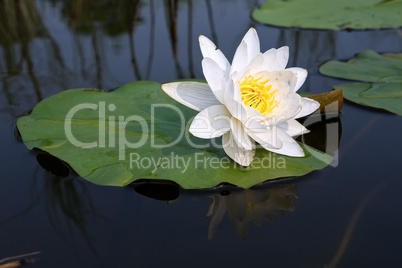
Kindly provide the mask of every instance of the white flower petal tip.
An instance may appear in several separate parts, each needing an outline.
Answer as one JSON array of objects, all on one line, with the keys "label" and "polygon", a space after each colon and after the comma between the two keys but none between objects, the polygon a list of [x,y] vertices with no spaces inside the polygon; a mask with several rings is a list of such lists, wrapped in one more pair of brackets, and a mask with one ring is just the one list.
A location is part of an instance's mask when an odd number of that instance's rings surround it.
[{"label": "white flower petal tip", "polygon": [[293,150],[292,152],[288,153],[283,153],[285,152],[280,153],[280,154],[292,157],[295,157],[300,158],[305,157],[305,153],[304,152],[299,145],[300,149],[301,150]]},{"label": "white flower petal tip", "polygon": [[278,136],[281,140],[283,144],[282,148],[278,149],[268,149],[268,150],[276,153],[293,157],[304,157],[305,155],[303,150],[297,142],[284,131],[277,127],[276,131]]},{"label": "white flower petal tip", "polygon": [[203,110],[208,107],[214,105],[221,104],[212,93],[211,89],[206,83],[194,82],[173,82],[171,83],[167,83],[162,85],[162,90],[172,98],[184,105],[192,109],[199,111]]},{"label": "white flower petal tip", "polygon": [[295,137],[301,135],[309,133],[310,131],[297,121],[293,119],[283,122],[277,125],[280,128],[287,134],[291,137]]},{"label": "white flower petal tip", "polygon": [[209,139],[219,137],[229,131],[230,127],[230,123],[231,117],[225,106],[221,105],[215,105],[207,108],[200,112],[194,119],[190,126],[189,130],[194,136],[205,139]]},{"label": "white flower petal tip", "polygon": [[204,58],[210,58],[217,63],[224,73],[228,72],[230,68],[230,64],[226,57],[224,55],[211,40],[206,37],[200,34],[199,39],[199,43],[201,52]]},{"label": "white flower petal tip", "polygon": [[230,72],[230,74],[236,73],[240,74],[244,73],[244,72],[248,65],[248,46],[245,40],[242,40],[240,44],[237,48],[235,54],[233,58],[231,67]]},{"label": "white flower petal tip", "polygon": [[255,29],[254,28],[250,28],[243,38],[242,42],[245,42],[247,45],[247,66],[259,53],[260,55],[260,43],[258,35]]},{"label": "white flower petal tip", "polygon": [[229,132],[225,133],[222,138],[222,145],[227,155],[234,161],[240,165],[246,167],[250,165],[254,157],[255,153],[255,149],[250,150],[246,150],[243,148],[238,146],[238,145],[234,140],[233,134],[230,130]]},{"label": "white flower petal tip", "polygon": [[297,115],[296,114],[295,119],[303,117],[309,115],[313,113],[320,108],[320,103],[312,99],[306,97],[302,97],[300,103],[301,109]]},{"label": "white flower petal tip", "polygon": [[289,48],[288,46],[284,46],[277,49],[277,60],[280,65],[279,68],[284,70],[288,62],[289,56]]},{"label": "white flower petal tip", "polygon": [[294,88],[294,92],[297,92],[301,87],[304,83],[307,77],[308,73],[309,72],[305,69],[297,67],[293,67],[291,68],[287,68],[286,70],[294,72],[292,73],[297,77],[297,81],[296,84]]},{"label": "white flower petal tip", "polygon": [[264,70],[269,71],[273,71],[284,70],[288,62],[289,56],[289,47],[285,46],[282,47],[277,49],[273,48],[268,50],[264,53],[263,52],[264,62]]},{"label": "white flower petal tip", "polygon": [[199,35],[199,42],[201,50],[204,48],[213,49],[217,49],[216,45],[208,38],[207,37],[203,35]]},{"label": "white flower petal tip", "polygon": [[258,39],[258,35],[256,30],[254,29],[256,28],[251,27],[247,32],[243,38],[243,40],[247,40],[250,37],[254,38],[257,37]]},{"label": "white flower petal tip", "polygon": [[287,55],[285,54],[289,55],[289,47],[287,46],[283,46],[277,49],[277,53]]}]

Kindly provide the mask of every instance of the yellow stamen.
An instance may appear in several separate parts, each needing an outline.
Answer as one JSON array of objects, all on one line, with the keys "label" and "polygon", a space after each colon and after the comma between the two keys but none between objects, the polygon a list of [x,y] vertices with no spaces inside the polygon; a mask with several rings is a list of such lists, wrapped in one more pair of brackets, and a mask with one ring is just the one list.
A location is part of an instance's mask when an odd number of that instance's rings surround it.
[{"label": "yellow stamen", "polygon": [[254,78],[251,74],[242,80],[239,84],[241,91],[242,96],[242,100],[246,106],[252,107],[259,111],[262,115],[266,115],[270,113],[277,106],[278,102],[275,100],[274,95],[277,90],[271,91],[272,85],[265,84],[269,81],[269,77],[267,80],[260,81],[262,77],[258,78]]}]

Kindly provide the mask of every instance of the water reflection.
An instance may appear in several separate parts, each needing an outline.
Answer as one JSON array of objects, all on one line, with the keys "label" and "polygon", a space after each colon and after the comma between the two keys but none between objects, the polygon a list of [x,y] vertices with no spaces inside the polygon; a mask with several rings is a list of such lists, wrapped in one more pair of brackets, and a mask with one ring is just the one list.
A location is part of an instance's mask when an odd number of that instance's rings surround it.
[{"label": "water reflection", "polygon": [[82,180],[61,178],[50,174],[46,174],[43,179],[43,200],[50,224],[59,236],[63,242],[69,245],[78,259],[82,257],[78,249],[79,241],[83,241],[93,255],[96,262],[101,263],[100,258],[95,245],[94,238],[90,234],[89,229],[92,222],[102,220],[102,218],[97,212],[87,185]]},{"label": "water reflection", "polygon": [[[33,198],[37,200],[41,199],[45,207],[46,214],[50,224],[62,240],[75,250],[77,246],[74,238],[78,235],[77,242],[82,239],[88,247],[98,263],[100,259],[98,255],[92,238],[89,233],[90,222],[102,220],[102,218],[98,213],[89,190],[88,185],[85,181],[78,179],[73,170],[65,163],[48,153],[36,150],[36,158],[41,167],[49,172],[38,172],[34,178],[34,183],[32,191],[33,195],[41,193],[37,196]],[[79,257],[78,251],[74,253]]]},{"label": "water reflection", "polygon": [[[38,169],[37,169],[33,176],[30,191],[30,202],[28,206],[15,214],[4,219],[0,219],[0,225],[11,224],[23,220],[25,216],[33,213],[40,218],[44,219],[47,215],[48,221],[38,220],[41,228],[47,230],[42,236],[43,241],[51,238],[51,232],[46,228],[51,227],[58,236],[61,241],[71,250],[77,260],[82,263],[88,263],[86,262],[101,264],[101,260],[95,242],[95,238],[91,234],[91,227],[94,222],[100,223],[105,219],[99,214],[92,197],[90,190],[89,184],[81,179],[70,176],[66,178]],[[47,162],[48,168],[53,164],[52,171],[60,170],[62,163],[55,158],[50,156],[44,160],[44,154],[39,152],[37,156],[38,161]],[[29,228],[34,228],[37,222],[29,222]],[[85,254],[85,257],[81,252],[83,249],[91,255]],[[36,247],[40,247],[41,243],[37,243]],[[61,169],[64,173],[65,170]],[[42,250],[42,248],[37,249]]]},{"label": "water reflection", "polygon": [[[151,0],[144,1],[136,0],[128,1],[118,0],[62,1],[58,0],[38,1],[24,1],[0,0],[0,51],[4,56],[0,63],[1,88],[7,99],[8,104],[27,102],[32,106],[43,98],[69,88],[80,87],[94,87],[104,89],[111,89],[133,80],[149,80],[165,81],[181,78],[202,78],[197,37],[200,33],[206,35],[218,45],[230,59],[233,54],[230,50],[236,48],[218,40],[218,25],[216,21],[216,6],[220,3],[207,0],[203,1],[183,1],[173,0],[158,2]],[[270,29],[279,32],[277,46],[288,45],[292,48],[289,66],[316,66],[323,61],[335,57],[335,32],[325,32],[303,31],[292,29]],[[205,8],[204,29],[200,30],[194,12],[201,7]],[[251,11],[257,2],[250,1],[245,5]],[[175,70],[173,77],[164,75],[171,70]],[[219,38],[228,38],[226,34]]]},{"label": "water reflection", "polygon": [[334,157],[334,161],[336,161],[336,163],[332,163],[334,167],[338,162],[337,156],[342,136],[342,130],[341,113],[327,113],[325,114],[314,114],[308,117],[298,120],[311,132],[297,138],[297,141],[301,142],[310,146],[322,152],[324,152]]},{"label": "water reflection", "polygon": [[[236,41],[231,37],[245,33],[230,33],[219,24],[219,10],[226,1],[186,1],[170,0],[161,2],[152,0],[134,0],[130,1],[116,0],[104,1],[100,0],[78,1],[68,0],[26,1],[0,0],[0,67],[1,87],[8,104],[27,102],[32,106],[42,98],[71,87],[95,87],[105,89],[111,89],[133,80],[149,80],[165,81],[181,78],[202,78],[197,37],[201,33],[213,40],[230,60],[236,47],[226,40]],[[262,44],[278,47],[284,45],[291,47],[291,51],[289,66],[301,66],[309,69],[313,76],[322,62],[337,56],[344,45],[339,43],[340,36],[355,37],[344,32],[340,33],[332,31],[306,31],[295,29],[283,29],[258,26],[267,34],[261,34]],[[254,8],[258,1],[248,1],[244,5],[248,12]],[[307,79],[305,89],[313,89],[314,79]],[[395,31],[384,32],[390,39],[395,35]],[[369,40],[382,40],[382,38],[372,38]],[[201,11],[202,21],[198,16]],[[364,34],[358,34],[367,39]],[[381,34],[374,31],[374,35]]]},{"label": "water reflection", "polygon": [[[168,49],[165,40],[158,42],[156,27],[157,8],[165,9],[165,25],[158,25],[159,36],[164,34],[159,31],[164,28],[170,38],[172,57],[177,73],[176,78],[195,78],[193,54],[193,46],[198,46],[193,35],[193,17],[194,3],[190,1],[167,1],[155,3],[154,0],[142,1],[138,0],[128,1],[119,0],[105,1],[98,0],[82,1],[68,1],[50,0],[45,2],[29,1],[0,0],[0,63],[1,88],[7,99],[7,104],[12,104],[19,98],[34,101],[31,105],[58,91],[77,86],[86,86],[107,89],[118,86],[131,80],[145,80],[150,79],[153,69],[155,51],[162,45]],[[182,34],[179,29],[179,9],[187,9],[187,31]],[[115,71],[125,70],[126,64],[132,65],[132,77],[123,81]],[[179,49],[179,31],[183,38],[187,34],[187,50]],[[123,60],[116,64],[111,56],[119,56],[124,53]],[[215,34],[212,14],[209,14],[211,29]],[[139,26],[147,30],[146,34],[137,32]],[[183,66],[183,57],[187,59],[188,66]],[[61,27],[63,34],[59,35]]]},{"label": "water reflection", "polygon": [[[7,98],[8,103],[12,103],[13,96],[9,81],[13,76],[21,74],[23,72],[27,73],[33,87],[37,101],[42,99],[42,94],[40,90],[38,81],[34,73],[34,66],[30,49],[30,44],[33,39],[40,35],[41,18],[37,11],[34,1],[25,1],[3,0],[0,3],[0,44],[3,48],[3,54],[4,62],[0,60],[0,69],[6,74],[4,78],[2,78],[3,89]],[[17,44],[21,45],[18,47],[14,46]]]},{"label": "water reflection", "polygon": [[[336,38],[338,33],[334,31],[314,31],[295,29],[280,29],[277,41],[277,46],[286,45],[290,47],[289,63],[288,66],[305,66],[316,67],[326,60],[336,58],[337,47]],[[308,71],[317,71],[317,69],[311,69]]]},{"label": "water reflection", "polygon": [[[150,79],[154,60],[156,36],[156,8],[162,8],[163,8],[165,19],[165,28],[169,37],[172,51],[172,57],[175,67],[177,78],[195,78],[193,59],[193,1],[187,1],[169,0],[158,3],[158,7],[156,7],[154,0],[142,1],[138,0],[126,1],[121,0],[103,1],[99,0],[83,1],[62,1],[52,0],[53,5],[57,3],[63,6],[61,8],[62,15],[67,22],[69,28],[73,29],[76,34],[73,38],[79,55],[79,60],[81,68],[86,65],[84,61],[87,56],[83,52],[85,49],[85,41],[78,37],[81,35],[91,37],[91,44],[95,62],[97,87],[102,89],[103,83],[102,84],[103,76],[109,74],[109,70],[103,70],[108,64],[105,52],[106,41],[104,36],[115,38],[127,34],[128,46],[126,51],[129,52],[129,57],[134,76],[134,80],[146,80]],[[188,68],[183,67],[178,55],[187,52],[179,49],[179,9],[187,8],[187,44]],[[216,39],[216,32],[213,20],[211,3],[207,0],[209,22],[213,38]],[[137,29],[141,24],[148,29],[148,39],[143,35],[137,36]],[[141,64],[139,59],[145,54],[148,55],[145,62]],[[84,76],[92,70],[87,70],[83,69]],[[188,74],[185,70],[188,69]]]},{"label": "water reflection", "polygon": [[[208,231],[208,240],[212,240],[215,235],[222,220],[227,210],[234,234],[239,236],[245,240],[247,236],[248,223],[251,222],[258,226],[262,225],[263,221],[273,221],[276,216],[283,215],[287,212],[292,212],[295,208],[293,198],[299,199],[299,195],[296,183],[277,186],[265,187],[259,187],[245,190],[238,188],[228,187],[224,187],[220,190],[214,190],[209,194],[202,195],[210,199],[210,203],[206,217],[211,217]],[[170,203],[177,201],[180,193],[187,194],[187,190],[180,190],[179,186],[172,183],[141,182],[132,184],[127,188],[134,188],[136,192],[146,197]]]},{"label": "water reflection", "polygon": [[247,236],[248,223],[251,222],[258,226],[262,225],[263,221],[273,221],[276,215],[283,215],[287,212],[291,212],[295,209],[293,198],[299,198],[299,194],[295,183],[289,185],[266,189],[250,189],[239,191],[235,191],[231,192],[227,191],[216,194],[210,195],[211,202],[208,210],[207,217],[211,217],[208,233],[208,238],[210,241],[214,237],[219,225],[222,220],[227,209],[234,235],[239,235],[244,241]]},{"label": "water reflection", "polygon": [[[95,79],[97,88],[103,88],[104,75],[110,72],[107,59],[107,53],[105,49],[106,43],[105,35],[113,38],[124,34],[128,34],[130,58],[134,73],[134,79],[141,81],[142,77],[135,53],[134,31],[139,23],[142,23],[143,19],[139,15],[139,11],[141,7],[141,1],[137,0],[129,1],[115,0],[111,1],[91,0],[89,1],[61,1],[62,6],[61,9],[62,15],[65,19],[69,27],[75,31],[74,41],[78,54],[78,66],[86,79],[90,77],[91,72],[95,69]],[[89,50],[93,57],[95,68],[85,62],[88,55],[85,55],[85,51],[89,51],[85,47],[86,39],[79,36],[86,36],[90,37],[91,49]],[[149,65],[153,62],[149,60]]]}]

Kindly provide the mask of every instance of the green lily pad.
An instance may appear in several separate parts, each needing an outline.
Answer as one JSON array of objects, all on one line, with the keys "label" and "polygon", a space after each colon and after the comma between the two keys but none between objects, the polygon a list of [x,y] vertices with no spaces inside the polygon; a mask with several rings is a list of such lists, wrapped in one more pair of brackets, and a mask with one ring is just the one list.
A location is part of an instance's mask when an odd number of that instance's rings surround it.
[{"label": "green lily pad", "polygon": [[288,0],[284,1],[278,0],[270,0],[265,2],[260,8],[253,11],[252,16],[257,21],[267,24],[283,27],[297,27],[309,29],[326,29],[331,30],[354,29],[358,30],[365,29],[374,29],[397,28],[402,26],[402,0],[343,0],[339,1],[327,0]]},{"label": "green lily pad", "polygon": [[322,65],[319,70],[323,74],[328,76],[366,82],[364,83],[351,83],[333,86],[336,89],[342,89],[344,98],[362,105],[384,109],[402,116],[402,61],[401,54],[392,54],[380,55],[371,50],[367,50],[360,53],[353,59],[347,62],[330,61]]},{"label": "green lily pad", "polygon": [[[331,162],[332,157],[303,144],[306,155],[303,159],[277,155],[262,149],[257,149],[257,153],[251,165],[246,168],[239,166],[229,159],[222,148],[212,143],[220,140],[206,140],[195,138],[181,127],[189,122],[198,112],[178,104],[162,91],[159,84],[154,82],[132,82],[111,92],[81,89],[68,90],[53,96],[39,103],[29,116],[20,118],[17,124],[23,140],[29,149],[38,148],[68,163],[80,176],[89,181],[101,185],[124,186],[139,179],[168,180],[175,182],[184,188],[193,189],[210,188],[225,182],[245,188],[265,181],[283,177],[301,176],[314,170],[322,169]],[[132,144],[143,142],[136,148],[130,148],[125,141]],[[71,120],[66,121],[66,117],[70,112]],[[204,148],[196,148],[196,144]],[[133,121],[124,123],[128,119]],[[71,140],[71,134],[75,140]]]}]

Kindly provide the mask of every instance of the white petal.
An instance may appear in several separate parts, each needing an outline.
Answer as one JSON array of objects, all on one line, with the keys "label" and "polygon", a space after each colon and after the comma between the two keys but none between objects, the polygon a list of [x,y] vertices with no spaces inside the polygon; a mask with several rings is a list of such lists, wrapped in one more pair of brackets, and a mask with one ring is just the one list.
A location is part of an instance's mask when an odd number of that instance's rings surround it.
[{"label": "white petal", "polygon": [[245,106],[241,99],[241,94],[239,86],[229,82],[227,85],[227,87],[224,98],[224,104],[231,114],[234,117],[239,120],[243,122],[247,117],[247,113],[245,109]]},{"label": "white petal", "polygon": [[269,116],[271,117],[266,116],[265,118],[266,119],[259,122],[267,127],[270,127],[275,126],[279,124],[295,118],[295,116],[301,109],[300,105],[298,110],[297,110],[295,114],[288,114],[277,115]]},{"label": "white petal", "polygon": [[272,111],[273,115],[270,119],[271,123],[280,124],[278,123],[283,122],[295,117],[301,110],[301,106],[300,105],[301,101],[301,97],[298,94],[291,92],[284,99],[279,101],[278,106]]},{"label": "white petal", "polygon": [[212,215],[210,222],[210,224],[208,230],[208,240],[212,240],[217,230],[220,223],[223,218],[227,208],[227,201],[225,196],[218,195],[216,196],[210,196],[210,197],[212,201],[210,204],[209,210],[207,216],[208,217]]},{"label": "white petal", "polygon": [[289,56],[289,47],[285,46],[278,49],[273,48],[263,53],[264,59],[264,70],[271,71],[280,70],[284,70],[287,64]]},{"label": "white petal", "polygon": [[223,103],[225,90],[227,81],[225,74],[216,62],[210,58],[204,58],[202,61],[202,67],[204,75],[211,89],[211,90],[217,99],[222,103]]},{"label": "white petal", "polygon": [[287,68],[286,70],[292,71],[296,76],[297,77],[297,81],[294,90],[294,92],[297,92],[303,84],[305,81],[308,74],[307,70],[306,70],[302,68],[297,67],[293,67],[291,68]]},{"label": "white petal", "polygon": [[257,54],[249,64],[247,69],[243,77],[241,78],[243,79],[249,75],[253,75],[258,72],[264,71],[264,59],[263,54],[259,53],[260,54]]},{"label": "white petal", "polygon": [[247,66],[259,53],[260,55],[260,43],[257,32],[256,31],[254,28],[250,28],[248,32],[246,34],[243,39],[247,45]]},{"label": "white petal", "polygon": [[[249,106],[245,106],[246,111],[247,115],[247,120],[254,120],[259,121],[267,119],[263,116],[262,116],[260,112],[254,108]],[[243,124],[245,123],[244,121]]]},{"label": "white petal", "polygon": [[284,46],[278,49],[277,50],[277,63],[280,69],[285,69],[286,66],[288,62],[289,56],[289,48],[288,46]]},{"label": "white petal", "polygon": [[208,57],[209,58],[213,59],[220,67],[224,72],[226,74],[227,74],[230,68],[230,63],[221,51],[221,50],[217,49],[216,45],[210,40],[206,37],[201,35],[199,38],[199,41],[201,52],[204,58]]},{"label": "white petal", "polygon": [[251,138],[257,142],[264,148],[268,150],[275,149],[279,149],[283,146],[282,141],[278,138],[276,130],[278,128],[275,126],[270,126],[270,127],[262,129],[246,129],[247,133]]},{"label": "white petal", "polygon": [[[230,71],[230,74],[237,72],[239,76],[242,76],[246,69],[248,64],[248,58],[247,45],[245,41],[242,41],[238,47],[235,53]],[[239,81],[235,81],[236,83]]]},{"label": "white petal", "polygon": [[296,120],[292,119],[288,120],[288,121],[277,124],[277,127],[281,128],[284,131],[290,136],[293,137],[310,132],[305,127]]},{"label": "white petal", "polygon": [[279,128],[276,129],[278,137],[281,141],[282,141],[283,145],[280,149],[274,149],[266,148],[267,150],[280,154],[295,157],[303,157],[305,156],[304,152],[298,143],[292,138],[282,130]]},{"label": "white petal", "polygon": [[208,84],[204,83],[196,82],[175,82],[171,83],[163,84],[162,88],[166,94],[180,103],[186,106],[195,110],[200,111],[210,106],[220,104],[212,92]]},{"label": "white petal", "polygon": [[241,122],[238,120],[232,117],[230,125],[231,130],[235,141],[239,147],[241,147],[246,150],[252,150],[253,146],[252,142],[250,138],[247,134]]},{"label": "white petal", "polygon": [[300,101],[301,108],[300,112],[295,116],[295,119],[303,117],[308,115],[314,112],[320,107],[320,103],[316,101],[309,98],[304,97],[302,98],[301,99],[301,103]]},{"label": "white petal", "polygon": [[222,136],[225,133],[230,129],[230,121],[231,117],[225,106],[221,105],[215,105],[205,109],[198,114],[194,119],[190,126],[189,130],[194,136],[205,139],[208,139]]},{"label": "white petal", "polygon": [[249,166],[255,154],[255,149],[250,150],[246,150],[238,146],[236,142],[234,141],[233,134],[229,131],[223,135],[222,138],[222,142],[223,148],[227,155],[237,163],[243,166]]}]

